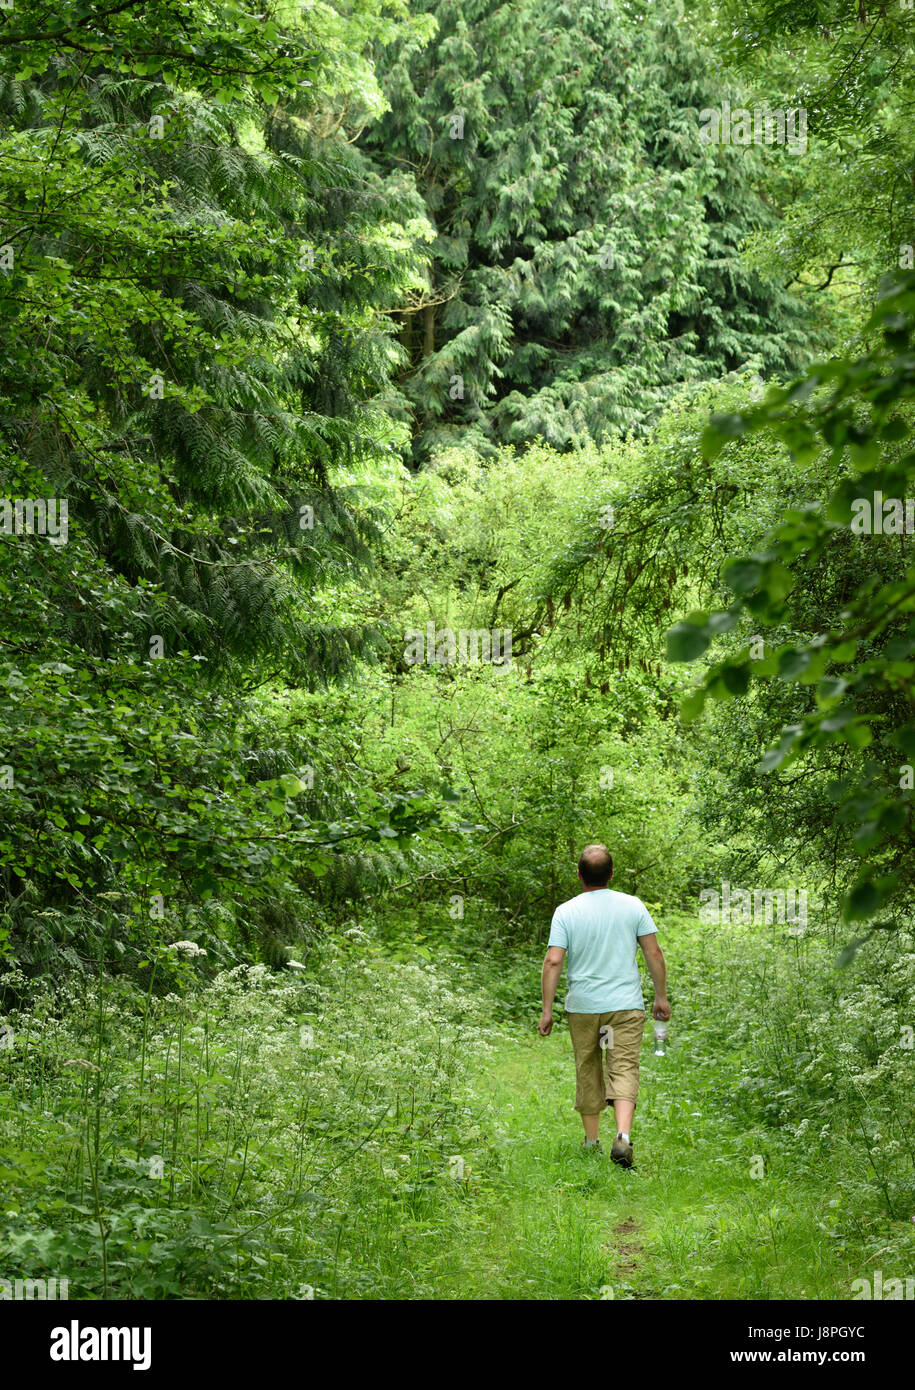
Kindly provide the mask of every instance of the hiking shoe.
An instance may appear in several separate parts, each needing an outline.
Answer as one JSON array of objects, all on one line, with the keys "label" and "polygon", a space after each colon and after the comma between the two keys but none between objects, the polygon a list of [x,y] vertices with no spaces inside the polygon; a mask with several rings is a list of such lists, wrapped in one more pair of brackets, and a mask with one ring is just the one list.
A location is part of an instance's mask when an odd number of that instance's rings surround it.
[{"label": "hiking shoe", "polygon": [[611,1152],[611,1157],[612,1161],[627,1169],[633,1167],[633,1147],[631,1143],[625,1143],[619,1135],[613,1141]]},{"label": "hiking shoe", "polygon": [[601,1145],[599,1140],[591,1142],[585,1140],[582,1144],[583,1151],[603,1152]]}]

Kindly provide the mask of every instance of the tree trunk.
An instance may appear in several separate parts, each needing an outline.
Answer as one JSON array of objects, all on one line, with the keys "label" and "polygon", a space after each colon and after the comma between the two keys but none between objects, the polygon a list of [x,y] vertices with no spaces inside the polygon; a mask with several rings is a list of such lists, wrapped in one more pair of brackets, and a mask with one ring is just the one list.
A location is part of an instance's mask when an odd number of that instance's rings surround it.
[{"label": "tree trunk", "polygon": [[412,360],[414,315],[412,311],[408,311],[404,313],[402,328],[399,335],[399,340]]}]

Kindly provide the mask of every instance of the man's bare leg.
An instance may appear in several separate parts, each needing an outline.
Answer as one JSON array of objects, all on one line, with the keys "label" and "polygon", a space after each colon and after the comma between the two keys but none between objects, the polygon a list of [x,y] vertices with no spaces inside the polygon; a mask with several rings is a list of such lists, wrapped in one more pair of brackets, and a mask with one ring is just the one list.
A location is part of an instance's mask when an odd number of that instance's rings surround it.
[{"label": "man's bare leg", "polygon": [[614,1109],[618,1133],[629,1136],[634,1116],[635,1102],[628,1100],[614,1100]]},{"label": "man's bare leg", "polygon": [[584,1125],[586,1140],[591,1141],[597,1141],[599,1132],[599,1114],[586,1114],[582,1113],[581,1117]]}]

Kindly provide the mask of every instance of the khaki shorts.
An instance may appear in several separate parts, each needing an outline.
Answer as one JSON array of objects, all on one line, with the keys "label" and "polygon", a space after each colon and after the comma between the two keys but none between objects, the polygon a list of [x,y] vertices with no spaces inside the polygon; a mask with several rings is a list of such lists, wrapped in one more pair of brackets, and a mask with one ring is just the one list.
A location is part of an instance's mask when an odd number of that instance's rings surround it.
[{"label": "khaki shorts", "polygon": [[576,1094],[574,1108],[583,1114],[597,1114],[615,1100],[637,1101],[639,1080],[639,1058],[646,1011],[629,1009],[600,1013],[567,1013],[576,1066]]}]

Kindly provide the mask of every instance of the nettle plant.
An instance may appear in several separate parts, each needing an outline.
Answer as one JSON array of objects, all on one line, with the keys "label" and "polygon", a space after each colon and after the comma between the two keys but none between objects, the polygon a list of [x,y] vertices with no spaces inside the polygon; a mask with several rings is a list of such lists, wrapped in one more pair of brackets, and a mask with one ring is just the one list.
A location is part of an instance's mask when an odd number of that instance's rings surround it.
[{"label": "nettle plant", "polygon": [[[720,638],[735,645],[748,619],[755,636],[708,665],[701,684],[684,699],[681,712],[687,721],[697,718],[708,699],[725,700],[754,695],[765,702],[764,686],[778,681],[797,686],[800,711],[761,760],[760,772],[774,773],[802,760],[839,768],[825,789],[860,864],[849,874],[842,906],[845,919],[869,924],[866,933],[849,942],[839,959],[846,964],[872,932],[898,923],[912,882],[912,765],[915,761],[915,713],[911,703],[915,665],[915,567],[906,519],[906,489],[915,474],[911,410],[915,387],[915,273],[886,280],[867,326],[868,350],[857,360],[841,358],[817,363],[787,387],[770,389],[759,405],[741,413],[712,416],[703,436],[704,453],[712,459],[733,439],[761,430],[774,431],[799,467],[821,459],[830,482],[826,498],[787,510],[763,549],[725,562],[721,580],[734,599],[716,611],[691,613],[667,632],[668,660],[695,662]],[[766,629],[796,633],[804,626],[797,595],[832,582],[837,621],[826,630],[779,643],[757,636]]]}]

